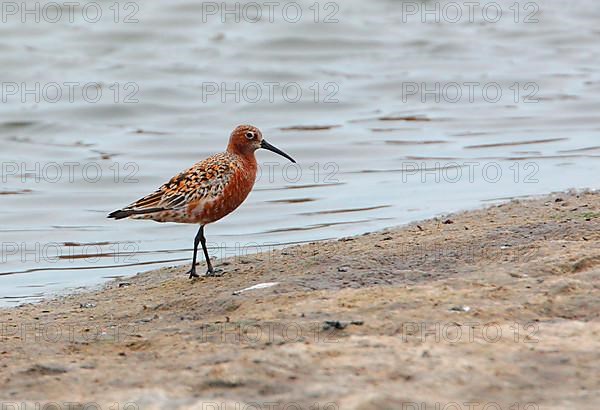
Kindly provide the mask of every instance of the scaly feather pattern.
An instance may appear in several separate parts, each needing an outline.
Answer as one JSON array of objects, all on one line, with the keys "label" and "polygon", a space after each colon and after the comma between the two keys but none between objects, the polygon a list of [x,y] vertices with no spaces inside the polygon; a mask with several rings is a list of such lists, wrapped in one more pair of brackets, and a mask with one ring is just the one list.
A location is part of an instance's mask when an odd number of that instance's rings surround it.
[{"label": "scaly feather pattern", "polygon": [[[256,174],[256,163],[229,152],[224,152],[209,157],[177,175],[154,192],[111,214],[115,218],[150,219],[160,222],[209,223],[222,218],[223,211],[231,211],[241,204],[253,187]],[[224,196],[225,190],[230,194]]]}]

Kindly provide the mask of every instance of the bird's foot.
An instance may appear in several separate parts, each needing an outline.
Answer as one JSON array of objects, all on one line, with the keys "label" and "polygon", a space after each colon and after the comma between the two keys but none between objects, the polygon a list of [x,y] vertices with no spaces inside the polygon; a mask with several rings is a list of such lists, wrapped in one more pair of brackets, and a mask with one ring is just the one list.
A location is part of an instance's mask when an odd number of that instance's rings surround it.
[{"label": "bird's foot", "polygon": [[206,273],[205,276],[208,277],[220,277],[222,276],[224,272],[222,269],[218,268],[209,268]]},{"label": "bird's foot", "polygon": [[195,278],[199,278],[200,277],[196,272],[195,267],[193,267],[186,273],[189,274],[189,278],[191,279]]}]

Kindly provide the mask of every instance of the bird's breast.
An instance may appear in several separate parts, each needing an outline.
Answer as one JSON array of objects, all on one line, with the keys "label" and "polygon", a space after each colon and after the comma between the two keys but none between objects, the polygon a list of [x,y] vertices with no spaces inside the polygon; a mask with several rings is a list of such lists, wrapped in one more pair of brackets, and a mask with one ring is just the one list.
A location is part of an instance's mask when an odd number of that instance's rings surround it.
[{"label": "bird's breast", "polygon": [[248,196],[254,185],[256,178],[257,166],[250,164],[242,164],[239,166],[235,167],[232,174],[224,186],[220,194],[211,198],[206,198],[193,205],[194,209],[190,211],[197,216],[200,223],[208,223],[216,221],[224,217],[241,205]]}]

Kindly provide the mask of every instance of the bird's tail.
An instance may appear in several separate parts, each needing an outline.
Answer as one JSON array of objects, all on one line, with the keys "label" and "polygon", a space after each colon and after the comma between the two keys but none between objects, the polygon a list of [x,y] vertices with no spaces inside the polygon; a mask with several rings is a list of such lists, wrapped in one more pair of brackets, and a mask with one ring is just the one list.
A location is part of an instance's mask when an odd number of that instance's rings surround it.
[{"label": "bird's tail", "polygon": [[127,209],[127,208],[112,212],[106,217],[111,218],[118,220],[130,217],[131,216],[159,212],[165,210],[162,208],[136,209]]}]

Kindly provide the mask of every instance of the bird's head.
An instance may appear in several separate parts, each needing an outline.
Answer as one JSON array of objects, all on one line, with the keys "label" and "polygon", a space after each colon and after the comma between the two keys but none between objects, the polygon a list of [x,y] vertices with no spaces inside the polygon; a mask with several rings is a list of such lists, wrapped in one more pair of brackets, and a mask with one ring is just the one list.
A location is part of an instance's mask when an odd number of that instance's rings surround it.
[{"label": "bird's head", "polygon": [[242,156],[252,154],[257,150],[262,148],[276,153],[288,159],[293,163],[297,162],[293,158],[269,143],[263,139],[262,132],[256,127],[249,125],[240,125],[234,129],[231,135],[227,149],[228,151]]}]

